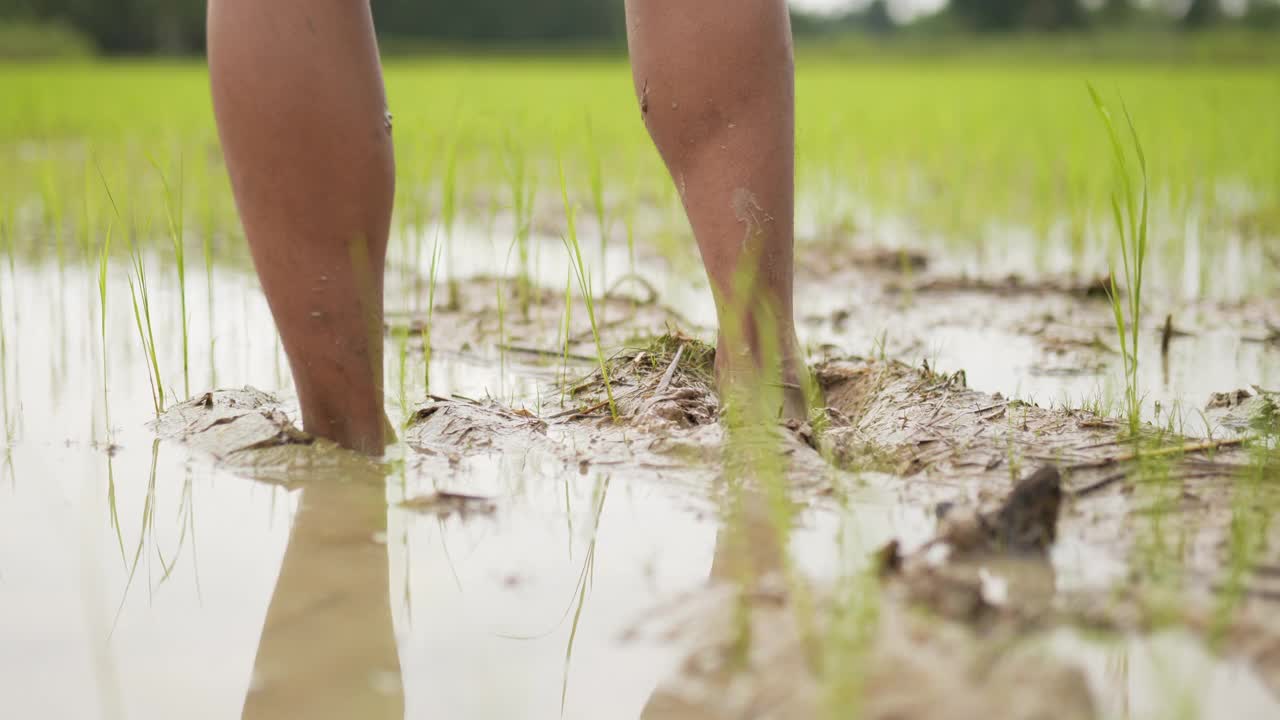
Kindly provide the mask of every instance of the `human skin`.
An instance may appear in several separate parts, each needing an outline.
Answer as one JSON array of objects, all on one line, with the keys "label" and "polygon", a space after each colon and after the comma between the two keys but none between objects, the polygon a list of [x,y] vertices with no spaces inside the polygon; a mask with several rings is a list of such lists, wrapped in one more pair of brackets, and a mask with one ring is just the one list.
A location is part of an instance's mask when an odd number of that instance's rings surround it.
[{"label": "human skin", "polygon": [[804,396],[800,389],[801,361],[793,323],[793,256],[795,124],[794,61],[788,11],[784,0],[627,0],[627,29],[636,95],[647,127],[682,199],[715,296],[720,327],[716,370],[723,395],[742,385],[749,391],[760,381],[775,378],[784,385],[784,415],[799,416],[804,414]]},{"label": "human skin", "polygon": [[[227,167],[252,256],[291,365],[306,431],[362,452],[380,455],[392,433],[383,411],[383,274],[394,193],[394,162],[391,128],[369,3],[344,0],[209,0],[208,47],[214,106]],[[783,387],[784,414],[802,416],[801,363],[793,325],[794,75],[789,18],[784,0],[626,0],[627,24],[637,99],[646,124],[682,198],[712,286],[720,322],[717,368],[721,389],[751,387],[769,377]]]},{"label": "human skin", "polygon": [[390,125],[369,4],[343,0],[209,0],[208,51],[215,112],[228,172],[255,265],[291,365],[306,430],[360,452],[382,454],[390,431],[384,413],[382,366],[383,274],[394,192],[394,160]]}]

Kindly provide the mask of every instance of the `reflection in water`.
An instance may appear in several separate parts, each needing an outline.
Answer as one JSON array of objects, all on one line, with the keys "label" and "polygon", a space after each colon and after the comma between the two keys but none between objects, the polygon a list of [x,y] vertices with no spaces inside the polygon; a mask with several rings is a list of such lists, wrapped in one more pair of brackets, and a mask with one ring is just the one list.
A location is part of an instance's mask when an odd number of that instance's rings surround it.
[{"label": "reflection in water", "polygon": [[403,718],[404,696],[390,605],[386,534],[387,502],[381,475],[370,465],[365,473],[347,478],[328,477],[312,478],[302,492],[289,541],[261,637],[243,713],[244,718]]}]

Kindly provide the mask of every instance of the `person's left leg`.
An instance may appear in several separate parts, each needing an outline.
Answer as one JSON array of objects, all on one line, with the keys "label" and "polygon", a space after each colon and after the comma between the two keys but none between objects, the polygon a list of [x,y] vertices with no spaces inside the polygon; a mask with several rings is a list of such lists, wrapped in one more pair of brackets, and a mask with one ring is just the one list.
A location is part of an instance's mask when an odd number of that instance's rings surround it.
[{"label": "person's left leg", "polygon": [[383,274],[394,192],[394,166],[391,130],[368,0],[209,0],[208,53],[217,122],[237,204],[259,276],[290,362],[307,431],[368,454],[382,454],[388,435],[383,396]]}]

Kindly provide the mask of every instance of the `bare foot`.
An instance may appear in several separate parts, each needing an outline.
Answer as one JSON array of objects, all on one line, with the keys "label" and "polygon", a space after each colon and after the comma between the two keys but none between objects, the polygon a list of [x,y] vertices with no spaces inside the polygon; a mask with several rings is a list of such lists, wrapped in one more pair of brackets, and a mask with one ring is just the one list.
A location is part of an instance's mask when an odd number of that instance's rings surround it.
[{"label": "bare foot", "polygon": [[793,331],[784,334],[780,357],[761,356],[775,353],[762,353],[759,348],[744,347],[736,342],[733,348],[722,333],[718,338],[715,368],[717,386],[723,402],[730,402],[733,397],[740,394],[746,400],[760,399],[762,393],[769,393],[768,403],[777,403],[777,417],[781,420],[807,421],[809,411],[809,399],[806,391],[810,384],[803,352]]}]

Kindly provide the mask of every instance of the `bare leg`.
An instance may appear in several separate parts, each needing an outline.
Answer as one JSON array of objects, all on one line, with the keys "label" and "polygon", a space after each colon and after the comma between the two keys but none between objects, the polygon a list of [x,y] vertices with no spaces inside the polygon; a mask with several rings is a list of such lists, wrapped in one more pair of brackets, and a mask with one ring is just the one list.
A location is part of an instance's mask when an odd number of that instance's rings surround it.
[{"label": "bare leg", "polygon": [[[784,0],[627,0],[628,34],[636,90],[647,127],[680,192],[715,293],[721,328],[716,367],[722,384],[751,383],[764,369],[766,377],[778,372],[790,391],[785,394],[787,415],[803,414],[805,404],[797,386],[803,369],[793,324],[794,114],[794,69],[788,12]],[[765,367],[771,356],[781,367]]]},{"label": "bare leg", "polygon": [[290,361],[306,430],[362,452],[381,454],[387,434],[382,392],[382,278],[394,191],[393,148],[369,3],[339,0],[209,0],[208,44],[214,104],[228,170],[255,264]]}]

